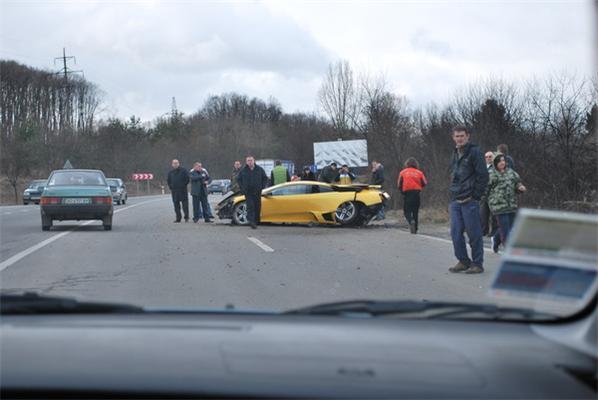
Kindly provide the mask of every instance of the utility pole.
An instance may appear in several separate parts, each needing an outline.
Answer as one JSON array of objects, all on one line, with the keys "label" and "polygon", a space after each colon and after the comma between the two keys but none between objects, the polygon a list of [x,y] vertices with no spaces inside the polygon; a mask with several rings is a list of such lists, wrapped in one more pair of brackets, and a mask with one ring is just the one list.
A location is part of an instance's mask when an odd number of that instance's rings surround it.
[{"label": "utility pole", "polygon": [[[69,74],[83,74],[83,70],[73,70],[68,68],[67,61],[72,60],[76,65],[76,58],[73,56],[66,56],[66,51],[63,47],[63,57],[55,57],[54,62],[55,65],[57,60],[62,60],[62,69],[55,74],[64,76],[64,86],[65,94],[64,99],[60,98],[59,110],[62,126],[64,122],[62,118],[66,118],[66,124],[71,125],[71,104],[72,100],[70,94]],[[81,101],[79,103],[79,112],[78,127],[81,127],[83,114]],[[66,104],[62,104],[64,100]]]}]

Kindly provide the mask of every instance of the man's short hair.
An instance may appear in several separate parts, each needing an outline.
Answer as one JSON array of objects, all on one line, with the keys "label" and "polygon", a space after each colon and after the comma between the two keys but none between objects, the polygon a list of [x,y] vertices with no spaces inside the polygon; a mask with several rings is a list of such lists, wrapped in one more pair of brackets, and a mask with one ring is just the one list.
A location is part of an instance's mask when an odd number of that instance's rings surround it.
[{"label": "man's short hair", "polygon": [[501,153],[505,155],[509,154],[508,153],[508,148],[507,144],[500,144],[497,146],[497,150]]},{"label": "man's short hair", "polygon": [[468,135],[470,134],[469,130],[466,127],[462,125],[457,125],[452,129],[452,133],[460,132],[464,132]]},{"label": "man's short hair", "polygon": [[337,163],[335,162],[333,162],[329,165],[332,166],[337,167]]},{"label": "man's short hair", "polygon": [[348,169],[348,165],[346,164],[344,164],[340,167],[342,168],[347,167]]},{"label": "man's short hair", "polygon": [[281,165],[281,161],[280,160],[276,160],[275,163],[276,167],[277,166]]},{"label": "man's short hair", "polygon": [[411,157],[406,160],[405,165],[406,168],[414,168],[419,169],[419,164],[417,160],[413,157]]}]

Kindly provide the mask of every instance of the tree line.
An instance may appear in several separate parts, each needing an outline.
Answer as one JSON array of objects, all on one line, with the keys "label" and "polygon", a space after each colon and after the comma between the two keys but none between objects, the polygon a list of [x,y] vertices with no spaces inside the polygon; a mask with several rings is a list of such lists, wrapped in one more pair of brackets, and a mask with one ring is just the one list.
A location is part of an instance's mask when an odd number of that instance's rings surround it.
[{"label": "tree line", "polygon": [[330,65],[318,94],[319,111],[311,113],[286,113],[275,98],[263,100],[236,93],[228,93],[210,96],[194,113],[187,115],[176,112],[147,123],[134,116],[124,120],[115,118],[101,119],[102,93],[94,84],[82,78],[67,78],[10,61],[0,61],[0,120],[2,154],[1,171],[13,186],[17,202],[22,178],[43,177],[69,159],[75,167],[100,168],[109,176],[128,178],[134,172],[153,172],[160,181],[166,175],[171,158],[179,158],[186,167],[199,159],[215,178],[229,176],[233,161],[250,154],[258,158],[292,159],[298,167],[313,163],[313,142],[341,139],[367,138],[370,160],[376,158],[385,165],[387,185],[397,205],[396,177],[407,157],[417,157],[430,182],[423,198],[424,204],[442,205],[447,200],[448,170],[452,149],[450,133],[454,125],[465,125],[472,131],[472,140],[485,150],[495,150],[498,144],[506,142],[529,192],[521,199],[527,206],[557,208],[596,203],[598,142],[598,80],[562,73],[518,83],[495,79],[475,82],[455,93],[448,103],[413,107],[406,97],[394,93],[384,77],[372,77],[356,73],[347,61],[339,61]]}]

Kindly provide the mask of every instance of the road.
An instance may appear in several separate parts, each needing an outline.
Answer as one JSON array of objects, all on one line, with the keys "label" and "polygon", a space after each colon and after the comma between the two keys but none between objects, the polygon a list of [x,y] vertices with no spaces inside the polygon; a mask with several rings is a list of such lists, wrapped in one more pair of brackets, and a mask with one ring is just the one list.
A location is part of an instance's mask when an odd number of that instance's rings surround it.
[{"label": "road", "polygon": [[[358,229],[352,228],[291,226],[260,226],[257,230],[229,225],[226,221],[173,224],[174,215],[169,195],[133,198],[124,206],[116,206],[112,231],[104,231],[100,222],[60,222],[49,232],[42,232],[38,205],[0,207],[0,288],[6,291],[37,291],[46,294],[72,296],[84,299],[114,301],[161,307],[197,307],[220,308],[232,303],[236,308],[265,309],[287,309],[316,303],[360,298],[433,300],[489,302],[486,292],[500,257],[486,250],[486,273],[479,275],[450,274],[447,269],[455,263],[450,242],[423,234],[413,235],[402,229],[374,226]],[[216,202],[220,196],[211,196],[211,203]]]}]

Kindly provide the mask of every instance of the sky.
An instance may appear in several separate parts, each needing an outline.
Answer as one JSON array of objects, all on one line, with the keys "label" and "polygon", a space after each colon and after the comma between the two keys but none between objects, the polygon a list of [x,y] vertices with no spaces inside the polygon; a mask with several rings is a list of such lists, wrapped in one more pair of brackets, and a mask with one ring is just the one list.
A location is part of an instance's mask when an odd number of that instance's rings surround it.
[{"label": "sky", "polygon": [[595,74],[595,15],[592,0],[543,1],[246,1],[224,2],[194,1],[57,1],[0,0],[0,58],[13,60],[38,68],[57,71],[61,68],[53,59],[62,55],[62,49],[77,59],[70,68],[84,71],[85,77],[99,86],[104,93],[103,116],[127,118],[134,114],[147,122],[170,111],[172,97],[176,98],[177,110],[187,115],[199,110],[209,95],[236,92],[266,100],[271,96],[279,101],[286,112],[318,112],[317,93],[329,64],[342,59],[348,60],[357,73],[385,77],[391,91],[407,97],[413,106],[449,101],[452,94],[466,85],[490,77],[518,81],[562,71],[583,75]]}]

